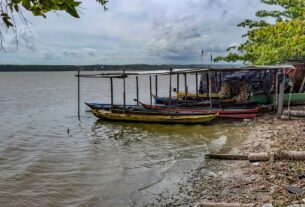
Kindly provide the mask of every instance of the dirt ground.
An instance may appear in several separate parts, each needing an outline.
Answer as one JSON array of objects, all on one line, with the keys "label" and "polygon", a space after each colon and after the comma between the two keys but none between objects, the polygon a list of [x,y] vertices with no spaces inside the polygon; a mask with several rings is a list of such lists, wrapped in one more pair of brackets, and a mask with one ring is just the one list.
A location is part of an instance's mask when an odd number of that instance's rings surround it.
[{"label": "dirt ground", "polygon": [[[161,197],[158,202],[158,206],[195,206],[203,202],[253,203],[260,207],[263,204],[273,204],[273,206],[285,206],[291,204],[305,204],[305,192],[301,195],[290,193],[282,187],[285,185],[305,188],[305,162],[289,161],[272,161],[257,163],[252,163],[248,161],[206,160],[204,165],[193,172],[187,182],[179,186],[179,192],[174,195]],[[249,138],[239,147],[233,149],[228,153],[233,154],[241,154],[246,155],[252,152],[261,152],[276,153],[287,150],[305,150],[305,120],[291,120],[287,121],[276,119],[275,114],[266,114],[257,118],[253,125],[253,132]]]}]

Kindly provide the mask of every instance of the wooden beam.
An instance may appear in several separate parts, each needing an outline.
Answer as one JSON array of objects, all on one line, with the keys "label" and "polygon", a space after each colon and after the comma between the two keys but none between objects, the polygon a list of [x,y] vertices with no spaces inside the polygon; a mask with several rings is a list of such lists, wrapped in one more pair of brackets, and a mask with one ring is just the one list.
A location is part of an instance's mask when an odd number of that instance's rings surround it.
[{"label": "wooden beam", "polygon": [[281,81],[279,90],[278,105],[277,118],[280,119],[283,112],[284,101],[284,97],[285,83],[285,76],[282,74],[283,77]]},{"label": "wooden beam", "polygon": [[136,93],[137,101],[137,105],[139,105],[139,87],[138,76],[136,76]]},{"label": "wooden beam", "polygon": [[209,90],[210,90],[209,86],[210,86],[208,82],[209,82],[209,75],[207,71],[206,76],[206,80],[207,94],[208,94],[207,98],[209,98]]},{"label": "wooden beam", "polygon": [[305,75],[302,82],[302,83],[299,90],[299,93],[303,92],[304,87],[305,83]]},{"label": "wooden beam", "polygon": [[276,109],[278,108],[277,103],[278,105],[278,101],[279,85],[279,77],[278,70],[275,70],[275,80],[274,85],[275,83],[274,88],[275,86],[274,91],[274,108]]},{"label": "wooden beam", "polygon": [[110,78],[110,89],[111,103],[111,111],[113,108],[113,78]]},{"label": "wooden beam", "polygon": [[158,77],[159,76],[155,75],[155,95],[158,96]]},{"label": "wooden beam", "polygon": [[184,73],[184,79],[185,93],[185,105],[187,105],[187,75],[188,74]]},{"label": "wooden beam", "polygon": [[196,88],[196,94],[197,100],[199,95],[198,86],[198,73],[195,74],[196,82],[195,80]]},{"label": "wooden beam", "polygon": [[177,84],[176,89],[177,87],[176,91],[179,92],[179,87],[180,85],[179,80],[180,82],[179,74],[177,74]]},{"label": "wooden beam", "polygon": [[152,105],[152,80],[151,76],[149,76],[149,80],[150,92],[150,105]]},{"label": "wooden beam", "polygon": [[169,77],[170,75],[169,80],[169,104],[168,102],[169,106],[169,114],[171,110],[171,99],[172,93],[171,95],[172,91],[172,69],[171,67],[170,72]]},{"label": "wooden beam", "polygon": [[126,82],[125,78],[126,80],[125,73],[125,68],[123,71],[123,77],[124,75],[123,82],[123,101],[124,107],[123,110],[125,114],[126,111]]},{"label": "wooden beam", "polygon": [[208,92],[208,96],[210,100],[210,110],[212,110],[212,100],[211,96],[212,92],[212,85],[211,74],[209,73],[207,73],[208,77],[208,90],[209,88]]},{"label": "wooden beam", "polygon": [[78,119],[80,122],[80,69],[78,69]]}]

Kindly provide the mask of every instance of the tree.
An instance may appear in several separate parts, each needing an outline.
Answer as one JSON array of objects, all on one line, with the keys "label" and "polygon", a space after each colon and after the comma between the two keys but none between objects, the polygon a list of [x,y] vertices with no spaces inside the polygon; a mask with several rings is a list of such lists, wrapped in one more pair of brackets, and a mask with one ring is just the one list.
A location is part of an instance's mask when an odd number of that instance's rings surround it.
[{"label": "tree", "polygon": [[[81,4],[81,2],[73,0],[0,0],[0,50],[2,49],[3,43],[3,35],[1,29],[12,29],[16,31],[15,15],[18,14],[24,24],[27,24],[24,16],[23,15],[22,10],[24,9],[30,12],[35,16],[41,16],[45,18],[47,13],[53,11],[64,11],[74,17],[79,19],[79,15],[77,10]],[[107,10],[106,4],[109,0],[95,0],[103,6],[104,10]]]},{"label": "tree", "polygon": [[[287,61],[305,61],[305,0],[261,0],[262,3],[269,5],[279,6],[280,9],[271,11],[263,10],[257,11],[256,14],[259,20],[249,20],[249,18],[236,26],[248,28],[248,32],[242,36],[248,38],[245,42],[235,47],[231,47],[226,50],[229,52],[226,57],[218,57],[213,61],[220,61],[222,60],[230,62],[234,62],[240,60],[247,63],[262,65],[267,64],[278,64]],[[271,17],[275,20],[271,23],[267,22],[266,19]]]}]

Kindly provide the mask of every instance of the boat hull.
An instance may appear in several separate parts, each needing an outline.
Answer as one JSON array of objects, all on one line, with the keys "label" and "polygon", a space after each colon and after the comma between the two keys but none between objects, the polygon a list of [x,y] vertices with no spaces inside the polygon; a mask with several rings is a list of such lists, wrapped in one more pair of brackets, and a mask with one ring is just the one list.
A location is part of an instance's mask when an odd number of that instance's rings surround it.
[{"label": "boat hull", "polygon": [[179,124],[200,124],[209,122],[216,118],[218,114],[210,115],[189,115],[179,116],[159,115],[155,115],[135,114],[113,113],[109,111],[105,110],[92,109],[92,113],[98,118],[105,120],[111,121],[130,122],[151,123],[158,123]]},{"label": "boat hull", "polygon": [[209,93],[198,94],[198,97],[197,94],[187,93],[187,94],[183,92],[176,92],[176,96],[179,98],[183,98],[188,97],[186,98],[196,99],[198,98],[203,99],[207,99],[211,97],[212,98],[220,98],[220,96],[218,94],[214,93],[212,93],[210,97],[208,94]]},{"label": "boat hull", "polygon": [[[212,110],[208,109],[204,109],[196,108],[198,109],[190,108],[185,108],[175,107],[170,110],[172,110],[180,112],[181,111],[192,113],[201,113],[219,113],[220,115],[225,114],[244,114],[257,113],[259,112],[259,108],[257,107],[250,109],[217,109],[213,108]],[[156,106],[145,104],[144,104],[140,102],[143,107],[148,109],[163,110],[169,110],[169,108],[168,107],[160,106]]]}]

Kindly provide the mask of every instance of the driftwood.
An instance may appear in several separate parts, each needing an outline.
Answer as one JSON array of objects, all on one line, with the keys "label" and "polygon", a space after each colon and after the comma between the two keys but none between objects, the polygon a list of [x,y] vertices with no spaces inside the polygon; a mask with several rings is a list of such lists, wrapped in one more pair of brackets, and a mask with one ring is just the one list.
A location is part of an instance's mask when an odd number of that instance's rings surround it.
[{"label": "driftwood", "polygon": [[283,115],[289,116],[300,117],[305,117],[305,111],[291,110],[284,110]]},{"label": "driftwood", "polygon": [[215,203],[207,202],[203,202],[201,203],[197,206],[202,207],[253,207],[256,205],[254,204],[250,204],[234,203]]},{"label": "driftwood", "polygon": [[[205,155],[206,158],[222,160],[248,160],[251,162],[265,162],[270,160],[272,156],[272,155],[271,155],[267,153],[251,153],[247,156],[248,155],[242,155],[222,154],[209,154]],[[292,160],[301,161],[305,160],[305,151],[286,151],[284,152],[278,152],[273,155],[274,161],[275,160]]]},{"label": "driftwood", "polygon": [[244,155],[239,155],[223,154],[206,154],[205,157],[208,158],[212,159],[227,160],[248,160],[248,156]]},{"label": "driftwood", "polygon": [[289,115],[291,116],[286,115],[282,115],[281,118],[283,120],[301,120],[305,118],[305,117],[297,117],[293,116]]},{"label": "driftwood", "polygon": [[274,159],[277,160],[298,160],[300,161],[305,160],[305,152],[301,151],[285,151],[283,152],[278,152],[278,153],[274,155]]},{"label": "driftwood", "polygon": [[269,161],[271,158],[271,156],[267,153],[250,153],[248,156],[248,160],[251,162],[265,161]]}]

